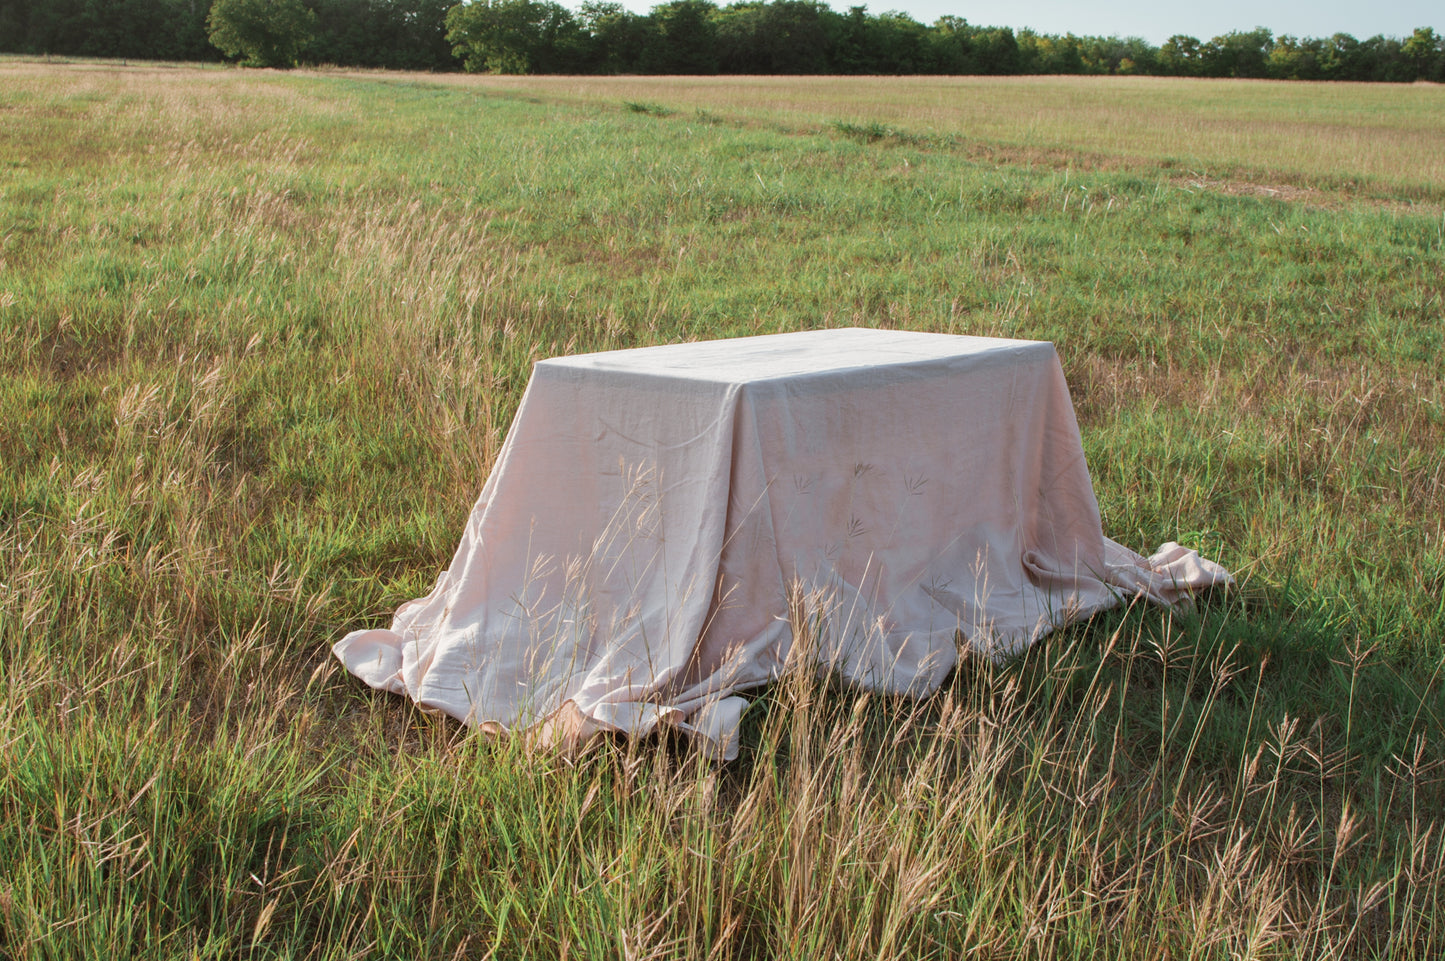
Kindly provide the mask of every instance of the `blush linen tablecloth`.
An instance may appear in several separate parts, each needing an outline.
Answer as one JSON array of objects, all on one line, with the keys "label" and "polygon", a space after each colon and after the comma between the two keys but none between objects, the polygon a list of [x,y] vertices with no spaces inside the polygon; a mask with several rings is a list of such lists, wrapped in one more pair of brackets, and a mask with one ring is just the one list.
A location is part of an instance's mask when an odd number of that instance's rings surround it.
[{"label": "blush linen tablecloth", "polygon": [[603,730],[642,736],[663,723],[693,734],[716,756],[732,758],[744,699],[735,694],[775,678],[789,655],[800,603],[819,627],[815,655],[822,666],[865,688],[922,696],[936,689],[957,662],[960,642],[989,657],[1011,656],[1053,629],[1138,596],[1163,605],[1187,603],[1191,591],[1230,581],[1224,568],[1172,543],[1147,559],[1105,537],[1064,375],[1050,343],[864,329],[840,329],[662,346],[552,359],[536,364],[522,403],[450,565],[429,595],[401,606],[390,628],[349,633],[333,650],[363,681],[474,725],[576,744]]}]

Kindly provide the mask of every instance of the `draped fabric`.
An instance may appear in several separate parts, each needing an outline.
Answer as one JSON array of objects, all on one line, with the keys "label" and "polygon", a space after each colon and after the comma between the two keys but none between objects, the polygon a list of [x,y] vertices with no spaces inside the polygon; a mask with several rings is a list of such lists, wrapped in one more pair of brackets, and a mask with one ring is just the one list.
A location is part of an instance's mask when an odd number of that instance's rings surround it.
[{"label": "draped fabric", "polygon": [[509,434],[448,567],[430,594],[402,606],[389,629],[349,633],[333,649],[349,670],[368,683],[473,724],[574,742],[606,730],[641,736],[663,723],[692,733],[721,758],[734,756],[743,691],[774,678],[788,657],[799,616],[816,626],[819,665],[863,687],[922,696],[936,689],[956,663],[960,644],[995,659],[1013,654],[1058,627],[1138,596],[1162,605],[1188,604],[1190,591],[1231,580],[1222,567],[1172,543],[1147,559],[1104,537],[1068,391],[1054,348],[1049,343],[846,328],[664,346],[552,359],[537,364]]}]

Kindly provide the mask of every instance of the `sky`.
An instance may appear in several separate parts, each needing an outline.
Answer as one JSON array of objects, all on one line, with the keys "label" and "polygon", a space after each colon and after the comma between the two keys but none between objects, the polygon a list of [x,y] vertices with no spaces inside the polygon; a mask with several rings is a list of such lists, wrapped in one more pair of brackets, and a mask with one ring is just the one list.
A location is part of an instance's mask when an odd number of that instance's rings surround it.
[{"label": "sky", "polygon": [[[1363,39],[1378,34],[1404,38],[1420,26],[1433,26],[1439,33],[1445,26],[1445,0],[1385,0],[1371,3],[1351,0],[1228,0],[1175,4],[1146,0],[1097,0],[1091,4],[1061,0],[882,0],[885,6],[868,5],[871,13],[898,8],[927,24],[946,14],[961,15],[971,23],[988,26],[1029,27],[1040,33],[1139,36],[1157,45],[1175,34],[1186,34],[1204,40],[1235,30],[1250,30],[1261,25],[1278,35],[1325,37],[1341,31]],[[831,3],[835,10],[846,3]]]},{"label": "sky", "polygon": [[[1097,0],[1091,3],[1066,0],[826,0],[839,13],[857,3],[864,2],[872,14],[898,9],[929,25],[943,15],[961,16],[974,25],[1035,29],[1039,33],[1062,34],[1140,36],[1157,46],[1175,34],[1185,34],[1204,40],[1236,30],[1247,31],[1263,25],[1277,35],[1327,37],[1341,31],[1362,39],[1378,34],[1406,38],[1419,26],[1431,26],[1439,33],[1445,32],[1445,0],[1257,0],[1209,0],[1184,4],[1161,3],[1157,0]],[[627,8],[643,14],[665,0],[621,0]],[[732,0],[713,0],[722,7]]]}]

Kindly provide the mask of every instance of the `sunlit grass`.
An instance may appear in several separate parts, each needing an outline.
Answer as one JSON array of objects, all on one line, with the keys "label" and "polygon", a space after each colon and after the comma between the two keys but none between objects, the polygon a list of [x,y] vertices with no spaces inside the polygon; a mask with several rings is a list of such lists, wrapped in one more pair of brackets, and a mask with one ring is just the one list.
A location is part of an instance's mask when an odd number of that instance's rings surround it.
[{"label": "sunlit grass", "polygon": [[[1364,178],[1392,204],[1294,204],[1193,186],[1170,169],[1002,161],[923,134],[961,131],[885,107],[835,110],[824,87],[807,123],[712,102],[705,117],[662,87],[600,85],[553,96],[458,79],[24,66],[0,68],[0,953],[9,956],[324,956],[673,957],[850,956],[1439,957],[1444,883],[1441,646],[1445,633],[1445,395],[1441,374],[1445,221],[1406,202],[1439,180],[1377,178],[1343,154],[1321,180]],[[332,663],[329,644],[427,590],[448,559],[538,356],[684,339],[838,325],[890,326],[1055,340],[1069,377],[1108,534],[1139,548],[1175,537],[1237,570],[1243,589],[1191,619],[1132,609],[1048,640],[1020,665],[968,665],[934,701],[885,704],[789,676],[749,709],[743,759],[720,770],[696,763],[684,745],[605,745],[579,761],[533,757],[366,691]],[[1206,87],[1258,113],[1254,84],[1179,85],[1180,111]],[[831,123],[848,116],[917,135],[854,138]],[[1265,171],[1278,161],[1235,144],[1227,164]]]}]

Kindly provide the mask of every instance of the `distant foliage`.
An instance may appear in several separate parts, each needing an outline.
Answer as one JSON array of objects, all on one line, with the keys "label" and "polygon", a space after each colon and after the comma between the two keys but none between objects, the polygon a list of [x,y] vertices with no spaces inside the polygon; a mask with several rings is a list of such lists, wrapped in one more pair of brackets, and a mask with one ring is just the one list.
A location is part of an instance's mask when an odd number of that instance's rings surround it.
[{"label": "distant foliage", "polygon": [[[1445,82],[1445,40],[1431,27],[1419,27],[1405,40],[1376,35],[1362,41],[1342,32],[1326,38],[1278,36],[1263,28],[1232,32],[1207,40],[1180,34],[1157,47],[1138,37],[1056,35],[971,24],[961,17],[945,15],[928,26],[899,11],[873,14],[860,4],[839,12],[817,0],[743,0],[721,7],[710,0],[668,0],[639,15],[610,0],[587,0],[575,11],[549,0],[147,0],[0,0],[0,52],[195,60],[218,59],[218,45],[235,52],[243,31],[215,33],[210,27],[215,9],[245,8],[248,23],[295,16],[300,9],[310,16],[307,41],[288,52],[302,62],[423,70],[456,70],[508,73],[643,74],[1099,74],[1409,82],[1419,80]],[[243,51],[229,53],[257,63],[270,57]],[[285,61],[285,43],[273,51]]]},{"label": "distant foliage", "polygon": [[0,52],[178,60],[216,60],[221,56],[208,39],[206,23],[210,0],[114,0],[104,3],[81,0],[0,0]]},{"label": "distant foliage", "polygon": [[944,16],[928,26],[901,12],[870,13],[861,5],[840,13],[814,0],[741,1],[720,8],[708,0],[673,0],[637,15],[614,3],[587,2],[575,16],[555,4],[521,0],[475,0],[454,9],[451,22],[467,25],[498,20],[501,10],[548,8],[545,30],[534,15],[529,29],[453,30],[452,41],[467,70],[509,70],[527,64],[527,72],[677,74],[1103,74],[1376,81],[1445,80],[1445,41],[1427,26],[1403,41],[1378,35],[1362,42],[1345,33],[1322,39],[1276,37],[1266,28],[1233,32],[1205,41],[1177,34],[1157,48],[1141,38],[1056,35],[971,24],[959,16]]},{"label": "distant foliage", "polygon": [[570,12],[551,0],[477,0],[471,3],[455,5],[447,15],[448,37],[467,70],[510,74],[579,72],[586,59],[584,34]]},{"label": "distant foliage", "polygon": [[300,0],[214,0],[208,19],[210,41],[227,56],[239,58],[248,66],[288,68],[294,66],[300,53],[313,38],[317,21],[315,12],[305,7]]},{"label": "distant foliage", "polygon": [[413,70],[450,71],[460,66],[446,37],[448,12],[456,6],[456,0],[303,0],[318,16],[317,35],[302,56],[309,62]]}]

